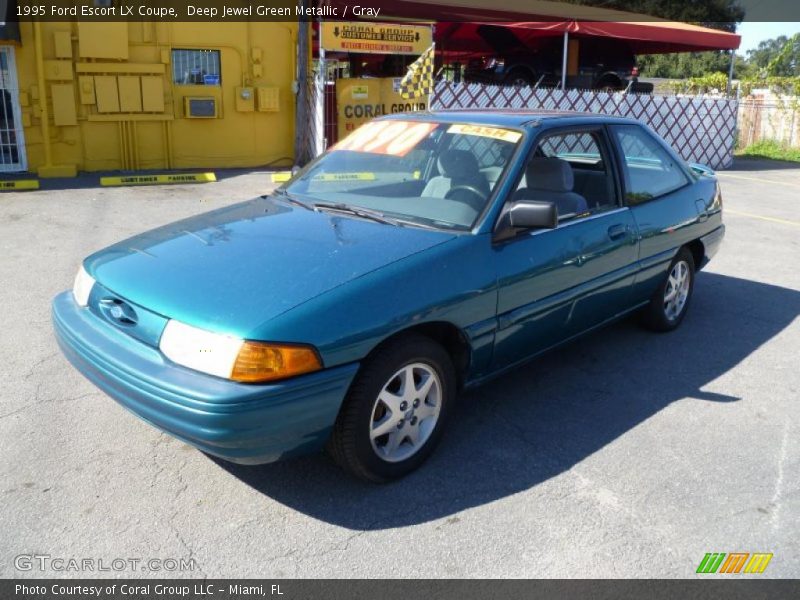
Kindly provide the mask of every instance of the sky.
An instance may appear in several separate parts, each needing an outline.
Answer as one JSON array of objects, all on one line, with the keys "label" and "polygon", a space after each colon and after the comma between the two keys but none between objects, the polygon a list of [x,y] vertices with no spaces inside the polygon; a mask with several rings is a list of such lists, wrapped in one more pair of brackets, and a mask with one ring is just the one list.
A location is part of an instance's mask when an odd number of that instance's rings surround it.
[{"label": "sky", "polygon": [[800,22],[745,22],[739,25],[737,32],[742,38],[741,45],[737,53],[746,57],[747,50],[755,49],[761,41],[774,38],[783,35],[789,37],[796,33],[800,32]]}]

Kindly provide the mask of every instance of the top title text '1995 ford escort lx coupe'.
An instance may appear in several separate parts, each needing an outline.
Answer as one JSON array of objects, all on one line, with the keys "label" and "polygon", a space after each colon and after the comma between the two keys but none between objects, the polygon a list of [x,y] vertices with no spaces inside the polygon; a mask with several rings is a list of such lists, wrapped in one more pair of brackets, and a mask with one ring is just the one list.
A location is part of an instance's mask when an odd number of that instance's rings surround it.
[{"label": "top title text '1995 ford escort lx coupe'", "polygon": [[648,128],[630,119],[570,113],[475,111],[416,113],[381,118],[363,126],[297,174],[274,193],[146,232],[88,256],[80,267],[73,289],[54,298],[53,319],[58,341],[69,360],[102,390],[146,421],[205,452],[237,463],[264,463],[326,447],[338,463],[352,474],[374,481],[394,480],[419,466],[439,442],[459,389],[477,385],[555,346],[636,310],[654,330],[667,331],[680,325],[691,299],[695,274],[717,250],[724,235],[720,189],[712,171],[687,164]]}]

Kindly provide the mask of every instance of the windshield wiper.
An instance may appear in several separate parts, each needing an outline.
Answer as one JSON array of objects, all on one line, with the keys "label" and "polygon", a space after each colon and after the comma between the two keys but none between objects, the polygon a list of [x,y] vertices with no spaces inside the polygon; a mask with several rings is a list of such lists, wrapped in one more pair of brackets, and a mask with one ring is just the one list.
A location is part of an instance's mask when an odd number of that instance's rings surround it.
[{"label": "windshield wiper", "polygon": [[345,213],[386,224],[395,225],[399,225],[398,221],[390,218],[380,212],[360,207],[351,206],[343,203],[316,202],[312,205],[314,210],[321,211],[319,210]]},{"label": "windshield wiper", "polygon": [[279,188],[274,190],[273,189],[273,193],[279,195],[283,197],[290,203],[304,208],[308,210],[313,210],[313,208],[307,204],[297,199],[284,188]]},{"label": "windshield wiper", "polygon": [[396,219],[397,224],[402,225],[409,225],[407,226],[429,230],[442,231],[443,228],[416,220],[408,219],[401,219]]}]

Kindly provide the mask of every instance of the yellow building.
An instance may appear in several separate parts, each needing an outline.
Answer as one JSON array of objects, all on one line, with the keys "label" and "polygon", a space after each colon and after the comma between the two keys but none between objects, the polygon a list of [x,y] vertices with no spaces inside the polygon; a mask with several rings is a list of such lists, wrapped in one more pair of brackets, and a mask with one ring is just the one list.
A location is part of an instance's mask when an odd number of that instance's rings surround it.
[{"label": "yellow building", "polygon": [[41,176],[69,176],[81,171],[210,167],[241,167],[291,163],[294,141],[295,96],[292,87],[295,79],[297,24],[289,22],[231,22],[227,23],[153,22],[112,23],[108,22],[20,23],[20,42],[0,42],[0,87],[4,101],[0,109],[0,171],[35,171]]}]

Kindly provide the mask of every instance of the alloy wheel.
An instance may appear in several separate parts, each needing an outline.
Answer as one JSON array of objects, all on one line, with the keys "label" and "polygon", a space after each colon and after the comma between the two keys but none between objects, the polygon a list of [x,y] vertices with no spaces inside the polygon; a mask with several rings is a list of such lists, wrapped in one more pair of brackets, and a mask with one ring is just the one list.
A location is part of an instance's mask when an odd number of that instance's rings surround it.
[{"label": "alloy wheel", "polygon": [[419,451],[426,443],[435,429],[440,413],[442,401],[442,385],[438,374],[431,366],[419,361],[405,366],[394,373],[385,384],[374,403],[370,423],[370,439],[373,450],[382,460],[389,462],[398,462],[408,459]]},{"label": "alloy wheel", "polygon": [[676,320],[680,315],[685,305],[690,291],[691,275],[689,265],[684,261],[677,261],[670,272],[664,294],[664,312],[667,318],[671,321]]}]

